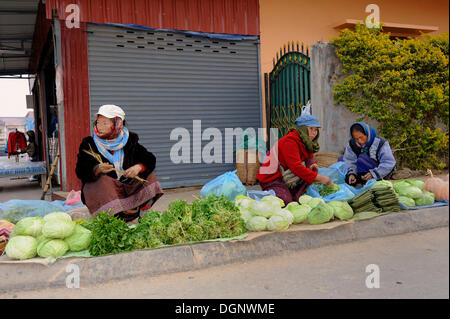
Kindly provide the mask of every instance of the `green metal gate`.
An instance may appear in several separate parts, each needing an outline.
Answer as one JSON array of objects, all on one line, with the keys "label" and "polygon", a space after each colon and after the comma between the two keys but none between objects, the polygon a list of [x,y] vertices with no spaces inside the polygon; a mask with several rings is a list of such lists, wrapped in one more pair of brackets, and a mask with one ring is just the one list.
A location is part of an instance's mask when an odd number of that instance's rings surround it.
[{"label": "green metal gate", "polygon": [[273,70],[269,73],[265,73],[264,77],[265,83],[266,116],[268,128],[279,128],[278,134],[279,138],[287,134],[289,128],[297,117],[301,115],[301,106],[305,105],[310,99],[310,63],[309,50],[308,46],[305,53],[303,44],[300,46],[297,40],[296,49],[293,41],[282,47],[273,60]]}]

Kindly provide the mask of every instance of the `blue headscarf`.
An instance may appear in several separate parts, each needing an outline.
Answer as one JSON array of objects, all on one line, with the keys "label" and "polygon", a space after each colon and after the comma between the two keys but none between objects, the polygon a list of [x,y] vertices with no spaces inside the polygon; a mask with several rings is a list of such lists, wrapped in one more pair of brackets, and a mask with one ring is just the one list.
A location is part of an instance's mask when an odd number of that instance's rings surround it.
[{"label": "blue headscarf", "polygon": [[[355,122],[350,128],[350,133],[351,137],[357,146],[361,148],[361,153],[369,153],[369,150],[377,134],[375,129],[363,122]],[[363,145],[358,144],[354,139],[352,135],[352,130],[354,126],[355,126],[358,125],[362,127],[366,136],[368,136],[368,141]]]}]

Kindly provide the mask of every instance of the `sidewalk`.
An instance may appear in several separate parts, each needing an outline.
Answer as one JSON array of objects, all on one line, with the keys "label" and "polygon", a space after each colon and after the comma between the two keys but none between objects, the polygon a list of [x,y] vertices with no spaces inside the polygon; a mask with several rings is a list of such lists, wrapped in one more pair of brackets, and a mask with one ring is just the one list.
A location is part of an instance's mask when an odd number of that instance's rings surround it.
[{"label": "sidewalk", "polygon": [[[83,286],[93,285],[113,280],[119,280],[146,275],[151,276],[201,269],[224,264],[249,261],[255,259],[286,254],[290,252],[349,242],[363,239],[388,236],[448,226],[449,222],[448,206],[430,209],[393,213],[368,220],[352,222],[333,222],[322,225],[292,225],[288,230],[280,232],[268,232],[250,233],[246,239],[224,242],[206,242],[147,250],[143,250],[92,258],[71,258],[59,260],[48,266],[37,264],[27,264],[21,263],[0,265],[0,292],[37,289],[53,287],[65,287],[70,265],[76,264],[80,271],[80,281]],[[314,226],[328,227],[330,229],[319,229]]]}]

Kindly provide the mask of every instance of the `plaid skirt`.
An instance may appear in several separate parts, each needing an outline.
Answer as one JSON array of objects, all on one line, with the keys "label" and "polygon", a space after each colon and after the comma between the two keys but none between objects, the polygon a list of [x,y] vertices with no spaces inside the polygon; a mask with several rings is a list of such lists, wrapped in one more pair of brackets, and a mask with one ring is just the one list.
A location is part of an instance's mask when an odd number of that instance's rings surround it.
[{"label": "plaid skirt", "polygon": [[132,220],[139,216],[139,211],[135,214],[123,214],[124,211],[140,208],[152,200],[152,204],[164,194],[160,184],[155,175],[152,172],[147,178],[145,183],[133,179],[128,183],[123,183],[116,179],[103,175],[97,181],[84,184],[83,191],[86,205],[90,212],[95,216],[100,212],[106,211],[110,211],[110,214],[125,220]]}]

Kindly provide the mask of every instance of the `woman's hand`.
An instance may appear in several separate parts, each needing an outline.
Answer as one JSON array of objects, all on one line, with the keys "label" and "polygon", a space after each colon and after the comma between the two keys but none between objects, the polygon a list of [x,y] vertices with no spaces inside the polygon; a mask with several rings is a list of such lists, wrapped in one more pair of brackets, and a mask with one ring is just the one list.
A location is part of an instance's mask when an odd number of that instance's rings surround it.
[{"label": "woman's hand", "polygon": [[108,163],[101,163],[103,164],[99,164],[96,170],[95,174],[106,174],[112,171],[114,171],[114,166]]},{"label": "woman's hand", "polygon": [[372,174],[369,172],[363,176],[362,179],[366,181],[367,181],[373,178]]},{"label": "woman's hand", "polygon": [[318,172],[318,168],[319,168],[317,164],[312,164],[310,167],[311,170],[315,172]]},{"label": "woman's hand", "polygon": [[348,184],[351,185],[355,184],[356,182],[356,176],[354,175],[350,175],[348,179]]},{"label": "woman's hand", "polygon": [[334,185],[334,184],[329,177],[322,175],[318,174],[314,181],[324,185],[329,186]]},{"label": "woman's hand", "polygon": [[133,178],[137,176],[141,171],[142,170],[142,166],[138,164],[135,165],[129,168],[124,172],[123,176],[127,177],[128,178]]}]

